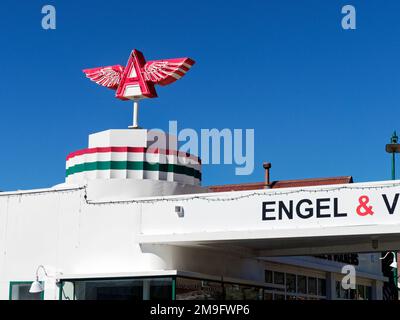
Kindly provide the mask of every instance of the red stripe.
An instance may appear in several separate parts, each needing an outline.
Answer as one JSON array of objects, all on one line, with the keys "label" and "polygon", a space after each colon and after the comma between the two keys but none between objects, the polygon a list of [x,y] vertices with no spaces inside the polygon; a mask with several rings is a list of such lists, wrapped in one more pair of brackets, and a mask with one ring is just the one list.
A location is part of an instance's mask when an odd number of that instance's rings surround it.
[{"label": "red stripe", "polygon": [[67,160],[73,157],[85,154],[112,152],[144,152],[146,148],[140,147],[99,147],[95,148],[89,148],[76,151],[71,153],[67,156]]},{"label": "red stripe", "polygon": [[163,154],[168,155],[177,155],[181,157],[194,157],[201,165],[201,159],[191,154],[179,151],[167,149],[151,148],[150,149],[142,147],[99,147],[95,148],[89,148],[76,151],[69,154],[66,158],[67,161],[73,157],[82,155],[87,154],[99,153],[114,152],[122,152],[143,153]]}]

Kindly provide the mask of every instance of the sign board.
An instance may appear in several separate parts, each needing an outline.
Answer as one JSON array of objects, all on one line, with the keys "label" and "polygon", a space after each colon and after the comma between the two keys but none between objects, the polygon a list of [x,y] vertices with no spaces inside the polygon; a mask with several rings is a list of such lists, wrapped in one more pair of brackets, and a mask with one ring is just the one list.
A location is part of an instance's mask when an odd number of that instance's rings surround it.
[{"label": "sign board", "polygon": [[[252,239],[269,239],[327,237],[338,237],[380,234],[400,234],[400,181],[390,181],[326,186],[232,192],[154,199],[150,202],[141,202],[142,212],[142,221],[141,230],[143,243],[161,242],[206,242],[224,240],[233,240],[245,242]],[[185,217],[179,218],[174,212],[175,206],[182,206]]]}]

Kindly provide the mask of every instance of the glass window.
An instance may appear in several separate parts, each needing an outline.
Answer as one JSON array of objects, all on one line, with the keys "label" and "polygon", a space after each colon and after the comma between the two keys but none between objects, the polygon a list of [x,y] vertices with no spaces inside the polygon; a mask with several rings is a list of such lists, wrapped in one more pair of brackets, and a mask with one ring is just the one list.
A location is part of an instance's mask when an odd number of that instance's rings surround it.
[{"label": "glass window", "polygon": [[286,288],[287,292],[291,293],[295,293],[296,291],[296,275],[294,274],[286,274]]},{"label": "glass window", "polygon": [[77,300],[142,300],[143,296],[143,281],[138,279],[139,280],[108,280],[98,281],[94,280],[86,281],[75,281],[75,296]]},{"label": "glass window", "polygon": [[244,294],[239,285],[231,284],[224,284],[225,292],[225,299],[228,300],[244,300]]},{"label": "glass window", "polygon": [[242,287],[242,289],[244,293],[244,300],[262,300],[263,298],[263,289],[256,287]]},{"label": "glass window", "polygon": [[[176,300],[219,300],[223,298],[223,288],[222,283],[218,282],[208,281],[197,279],[193,279],[180,277],[176,277],[176,286],[175,290],[176,294]],[[234,287],[231,292],[234,297],[237,292]]]},{"label": "glass window", "polygon": [[283,285],[284,285],[285,280],[284,279],[284,273],[280,272],[274,272],[274,284]]},{"label": "glass window", "polygon": [[318,282],[318,295],[321,296],[326,296],[326,279],[320,279],[319,277]]},{"label": "glass window", "polygon": [[307,293],[307,289],[306,276],[299,275],[297,276],[298,286],[298,293],[306,294]]},{"label": "glass window", "polygon": [[43,292],[35,293],[29,293],[29,292],[32,282],[11,282],[10,285],[10,300],[42,300],[43,298]]},{"label": "glass window", "polygon": [[308,277],[308,294],[313,295],[317,295],[317,279],[313,277]]},{"label": "glass window", "polygon": [[[80,300],[164,300],[172,300],[172,278],[139,278],[137,279],[117,279],[95,280],[82,280],[70,282],[63,282],[63,288],[65,289],[61,292],[61,299],[70,299],[73,294],[73,299]],[[70,286],[72,282],[74,286]]]},{"label": "glass window", "polygon": [[344,299],[345,298],[344,293],[344,291],[341,285],[340,281],[336,281],[336,297],[342,299]]},{"label": "glass window", "polygon": [[62,281],[60,285],[60,300],[75,300],[74,293],[74,283],[70,281]]},{"label": "glass window", "polygon": [[357,300],[364,300],[365,298],[365,286],[361,285],[357,285]]},{"label": "glass window", "polygon": [[144,287],[149,286],[151,290],[147,291],[149,294],[148,296],[144,295],[144,300],[172,300],[172,279],[168,278],[155,278],[153,279],[144,279]]},{"label": "glass window", "polygon": [[365,289],[365,299],[370,300],[372,300],[372,287],[370,286],[366,286]]},{"label": "glass window", "polygon": [[349,289],[345,290],[342,286],[341,282],[340,281],[336,281],[336,297],[342,299],[348,299],[353,300],[357,299],[357,290],[355,289]]},{"label": "glass window", "polygon": [[228,300],[262,300],[263,298],[263,289],[261,288],[256,287],[233,284],[226,283],[224,284],[225,294],[225,299]]},{"label": "glass window", "polygon": [[348,299],[355,300],[357,298],[356,289],[349,289],[345,291],[349,292],[347,293],[348,295]]},{"label": "glass window", "polygon": [[269,270],[265,270],[265,282],[269,283],[273,283],[273,272]]}]

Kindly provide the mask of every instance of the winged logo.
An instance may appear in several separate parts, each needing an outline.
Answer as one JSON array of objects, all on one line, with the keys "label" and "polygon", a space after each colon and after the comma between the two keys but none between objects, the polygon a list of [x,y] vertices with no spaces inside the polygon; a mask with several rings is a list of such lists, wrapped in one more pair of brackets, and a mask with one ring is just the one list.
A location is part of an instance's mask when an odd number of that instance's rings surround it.
[{"label": "winged logo", "polygon": [[126,67],[119,65],[85,69],[83,71],[89,79],[100,85],[111,89],[116,90],[116,97],[123,100],[136,100],[144,98],[152,98],[157,96],[154,86],[155,84],[163,86],[170,84],[184,76],[188,70],[192,67],[195,62],[191,59],[186,57],[174,59],[156,60],[146,62],[142,53],[135,49],[130,56]]},{"label": "winged logo", "polygon": [[121,81],[122,76],[124,67],[117,65],[119,66],[113,66],[103,67],[83,70],[88,78],[100,85],[106,87],[113,89],[117,89]]}]

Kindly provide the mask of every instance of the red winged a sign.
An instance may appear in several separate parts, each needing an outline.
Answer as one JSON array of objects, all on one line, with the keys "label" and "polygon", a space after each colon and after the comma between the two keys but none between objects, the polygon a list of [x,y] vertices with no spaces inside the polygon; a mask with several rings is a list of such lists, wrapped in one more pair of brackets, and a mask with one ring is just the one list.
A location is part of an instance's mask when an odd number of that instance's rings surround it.
[{"label": "red winged a sign", "polygon": [[87,69],[82,70],[88,78],[100,85],[111,89],[116,90],[116,97],[122,100],[137,100],[145,98],[151,98],[158,97],[154,86],[157,84],[163,86],[167,85],[181,78],[192,67],[195,61],[187,57],[181,58],[160,60],[146,61],[142,53],[134,48],[125,67],[117,65]]}]

